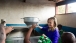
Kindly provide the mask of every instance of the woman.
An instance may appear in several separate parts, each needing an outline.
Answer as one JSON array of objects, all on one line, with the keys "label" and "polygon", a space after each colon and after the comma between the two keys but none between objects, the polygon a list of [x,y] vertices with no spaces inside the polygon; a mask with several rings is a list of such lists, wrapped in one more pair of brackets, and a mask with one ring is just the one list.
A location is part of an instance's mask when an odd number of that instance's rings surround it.
[{"label": "woman", "polygon": [[40,28],[43,32],[44,30],[44,34],[48,37],[49,37],[52,42],[53,43],[58,43],[58,41],[59,37],[60,37],[58,28],[57,27],[57,19],[54,17],[52,17],[48,19],[47,22],[48,26]]}]

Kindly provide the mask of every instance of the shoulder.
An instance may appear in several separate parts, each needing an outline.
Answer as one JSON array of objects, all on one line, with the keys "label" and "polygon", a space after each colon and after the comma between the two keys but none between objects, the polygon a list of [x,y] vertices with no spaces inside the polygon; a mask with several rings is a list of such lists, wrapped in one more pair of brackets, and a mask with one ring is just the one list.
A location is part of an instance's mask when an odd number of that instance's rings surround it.
[{"label": "shoulder", "polygon": [[57,27],[55,29],[55,34],[58,35],[59,35],[59,31]]},{"label": "shoulder", "polygon": [[55,27],[55,31],[58,31],[59,33],[59,31],[58,27]]}]

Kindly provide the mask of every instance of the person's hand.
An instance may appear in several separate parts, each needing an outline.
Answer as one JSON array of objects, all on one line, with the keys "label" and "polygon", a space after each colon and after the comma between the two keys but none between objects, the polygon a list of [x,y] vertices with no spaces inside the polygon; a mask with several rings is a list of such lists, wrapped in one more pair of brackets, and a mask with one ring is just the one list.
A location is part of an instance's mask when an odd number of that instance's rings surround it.
[{"label": "person's hand", "polygon": [[34,29],[37,25],[38,24],[34,24],[30,27]]},{"label": "person's hand", "polygon": [[10,26],[5,28],[7,29],[6,30],[5,29],[6,33],[10,33],[13,29],[14,31],[13,27]]},{"label": "person's hand", "polygon": [[42,36],[47,37],[45,34],[42,34]]}]

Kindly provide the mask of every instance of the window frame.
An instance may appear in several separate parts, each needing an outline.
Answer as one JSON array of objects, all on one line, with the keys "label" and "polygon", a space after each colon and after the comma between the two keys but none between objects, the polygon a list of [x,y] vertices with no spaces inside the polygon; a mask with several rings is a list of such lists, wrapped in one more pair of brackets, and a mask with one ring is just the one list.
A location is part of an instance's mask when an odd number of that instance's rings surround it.
[{"label": "window frame", "polygon": [[64,15],[69,14],[76,14],[76,12],[72,12],[68,13],[68,4],[65,4],[65,13],[61,14],[58,14],[58,6],[55,6],[55,15],[63,15],[66,14]]},{"label": "window frame", "polygon": [[58,6],[55,7],[56,11],[55,14],[58,15],[62,15],[67,13],[67,4],[65,4],[65,13],[61,14],[58,14]]}]

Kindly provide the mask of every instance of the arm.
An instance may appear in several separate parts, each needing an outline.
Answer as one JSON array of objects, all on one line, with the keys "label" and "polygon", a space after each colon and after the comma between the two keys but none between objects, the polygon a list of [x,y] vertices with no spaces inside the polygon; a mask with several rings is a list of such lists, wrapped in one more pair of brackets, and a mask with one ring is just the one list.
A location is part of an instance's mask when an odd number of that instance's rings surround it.
[{"label": "arm", "polygon": [[53,37],[52,43],[58,43],[59,37],[60,36],[58,31],[56,31]]},{"label": "arm", "polygon": [[42,29],[44,27],[38,26],[38,28]]},{"label": "arm", "polygon": [[6,35],[4,26],[0,24],[0,40],[1,42],[0,43],[5,43]]},{"label": "arm", "polygon": [[30,37],[33,30],[33,28],[30,28],[25,37],[25,39],[26,43],[31,43],[29,40]]},{"label": "arm", "polygon": [[[5,28],[1,23],[0,25],[0,32],[2,33],[1,38],[2,36],[2,42],[0,43],[5,43],[6,36],[6,32]],[[10,29],[10,28],[9,27],[9,29]]]},{"label": "arm", "polygon": [[5,30],[6,34],[10,33],[13,29],[13,27],[6,27]]},{"label": "arm", "polygon": [[27,33],[25,37],[25,42],[27,43],[31,43],[30,40],[29,40],[32,32],[35,27],[35,25],[32,25],[32,26]]}]

